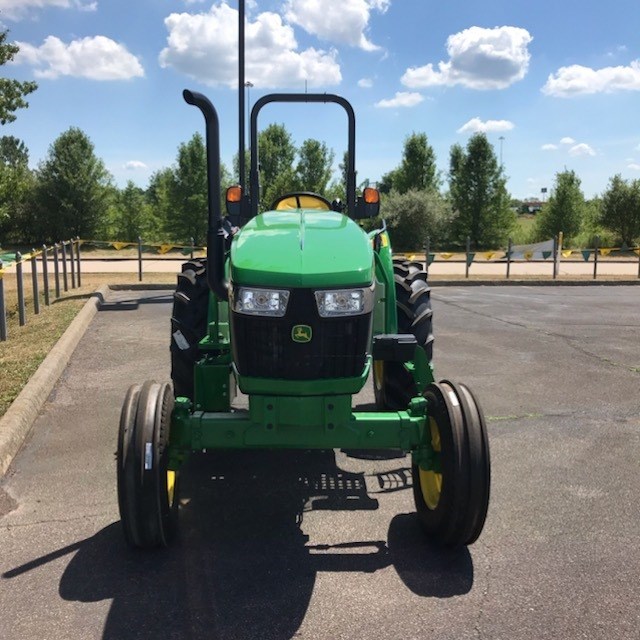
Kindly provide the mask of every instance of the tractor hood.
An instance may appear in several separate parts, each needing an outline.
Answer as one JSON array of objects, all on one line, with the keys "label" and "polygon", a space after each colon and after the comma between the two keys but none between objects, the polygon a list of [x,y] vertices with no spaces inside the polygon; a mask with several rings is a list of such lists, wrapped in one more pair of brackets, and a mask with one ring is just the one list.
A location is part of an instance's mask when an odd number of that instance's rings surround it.
[{"label": "tractor hood", "polygon": [[336,212],[299,209],[292,211],[271,211],[258,215],[245,225],[234,239],[231,250],[231,279],[236,284],[276,287],[333,287],[370,285],[374,277],[373,252],[370,240],[358,225],[348,217]]}]

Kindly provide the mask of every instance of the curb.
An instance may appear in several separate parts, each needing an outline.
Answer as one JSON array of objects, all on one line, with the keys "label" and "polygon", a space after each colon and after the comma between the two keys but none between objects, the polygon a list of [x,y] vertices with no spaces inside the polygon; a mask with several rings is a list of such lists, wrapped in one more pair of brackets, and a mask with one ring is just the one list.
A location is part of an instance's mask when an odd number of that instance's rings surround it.
[{"label": "curb", "polygon": [[94,292],[46,357],[37,370],[0,420],[0,478],[5,474],[15,456],[21,448],[44,404],[70,359],[76,346],[81,339],[104,299],[109,287],[104,286]]},{"label": "curb", "polygon": [[176,286],[175,284],[165,283],[132,283],[128,284],[112,284],[107,287],[112,291],[145,290],[175,290]]},{"label": "curb", "polygon": [[471,287],[476,286],[502,287],[507,286],[539,286],[543,287],[566,286],[574,287],[579,286],[636,286],[640,285],[640,280],[538,280],[534,279],[530,280],[480,280],[462,279],[458,280],[454,279],[428,279],[428,283],[431,288],[449,286]]}]

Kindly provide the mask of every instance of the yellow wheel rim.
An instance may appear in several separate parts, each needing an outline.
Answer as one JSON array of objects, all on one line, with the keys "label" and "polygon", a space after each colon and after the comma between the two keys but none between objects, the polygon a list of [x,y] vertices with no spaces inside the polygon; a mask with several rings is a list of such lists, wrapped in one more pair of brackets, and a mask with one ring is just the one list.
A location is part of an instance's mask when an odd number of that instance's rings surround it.
[{"label": "yellow wheel rim", "polygon": [[172,506],[174,501],[175,493],[176,472],[171,470],[167,471],[167,490],[168,500],[169,506]]},{"label": "yellow wheel rim", "polygon": [[[442,474],[429,470],[419,469],[420,485],[424,502],[429,509],[434,510],[437,506],[439,502],[442,488]],[[431,442],[433,450],[438,453],[441,451],[441,443],[439,430],[436,421],[430,417],[430,422]]]},{"label": "yellow wheel rim", "polygon": [[374,380],[375,388],[379,391],[383,388],[384,368],[384,360],[379,360],[373,362],[374,376]]}]

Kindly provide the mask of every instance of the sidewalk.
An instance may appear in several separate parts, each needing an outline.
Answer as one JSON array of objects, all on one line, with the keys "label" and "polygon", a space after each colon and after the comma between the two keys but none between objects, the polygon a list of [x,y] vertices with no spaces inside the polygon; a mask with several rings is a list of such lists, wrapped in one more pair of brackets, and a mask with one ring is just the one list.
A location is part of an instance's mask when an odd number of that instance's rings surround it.
[{"label": "sidewalk", "polygon": [[[138,259],[107,259],[103,260],[83,259],[81,266],[82,273],[138,273]],[[615,261],[600,257],[597,267],[597,276],[637,279],[640,271],[640,261],[633,259],[626,261]],[[510,262],[510,278],[539,276],[552,279],[553,273],[553,261]],[[478,260],[472,263],[469,268],[470,277],[485,276],[492,279],[506,279],[507,265],[506,261],[490,262]],[[558,277],[592,277],[594,272],[594,261],[563,260],[559,264]],[[174,274],[180,271],[183,259],[145,258],[143,262],[143,273],[165,273]],[[465,277],[465,261],[442,261],[433,261],[428,270],[430,276],[442,276]],[[31,271],[31,263],[26,261],[23,265],[23,272],[28,275]],[[49,278],[53,276],[53,261],[48,261]],[[5,275],[15,273],[16,266],[5,269]],[[42,262],[38,261],[38,272],[42,273]],[[189,259],[185,256],[184,261]]]}]

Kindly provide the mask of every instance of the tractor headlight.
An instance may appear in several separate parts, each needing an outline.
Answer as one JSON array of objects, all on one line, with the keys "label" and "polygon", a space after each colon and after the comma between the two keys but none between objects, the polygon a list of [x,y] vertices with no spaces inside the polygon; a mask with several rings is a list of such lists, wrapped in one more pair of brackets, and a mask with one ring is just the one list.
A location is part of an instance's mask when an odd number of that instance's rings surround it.
[{"label": "tractor headlight", "polygon": [[234,302],[234,310],[240,313],[254,315],[277,317],[282,317],[285,315],[289,298],[290,292],[286,290],[277,290],[240,287],[237,292]]},{"label": "tractor headlight", "polygon": [[373,297],[373,290],[370,288],[353,288],[355,289],[329,290],[316,291],[315,294],[319,315],[322,317],[329,317],[359,315],[370,311],[372,307]]}]

